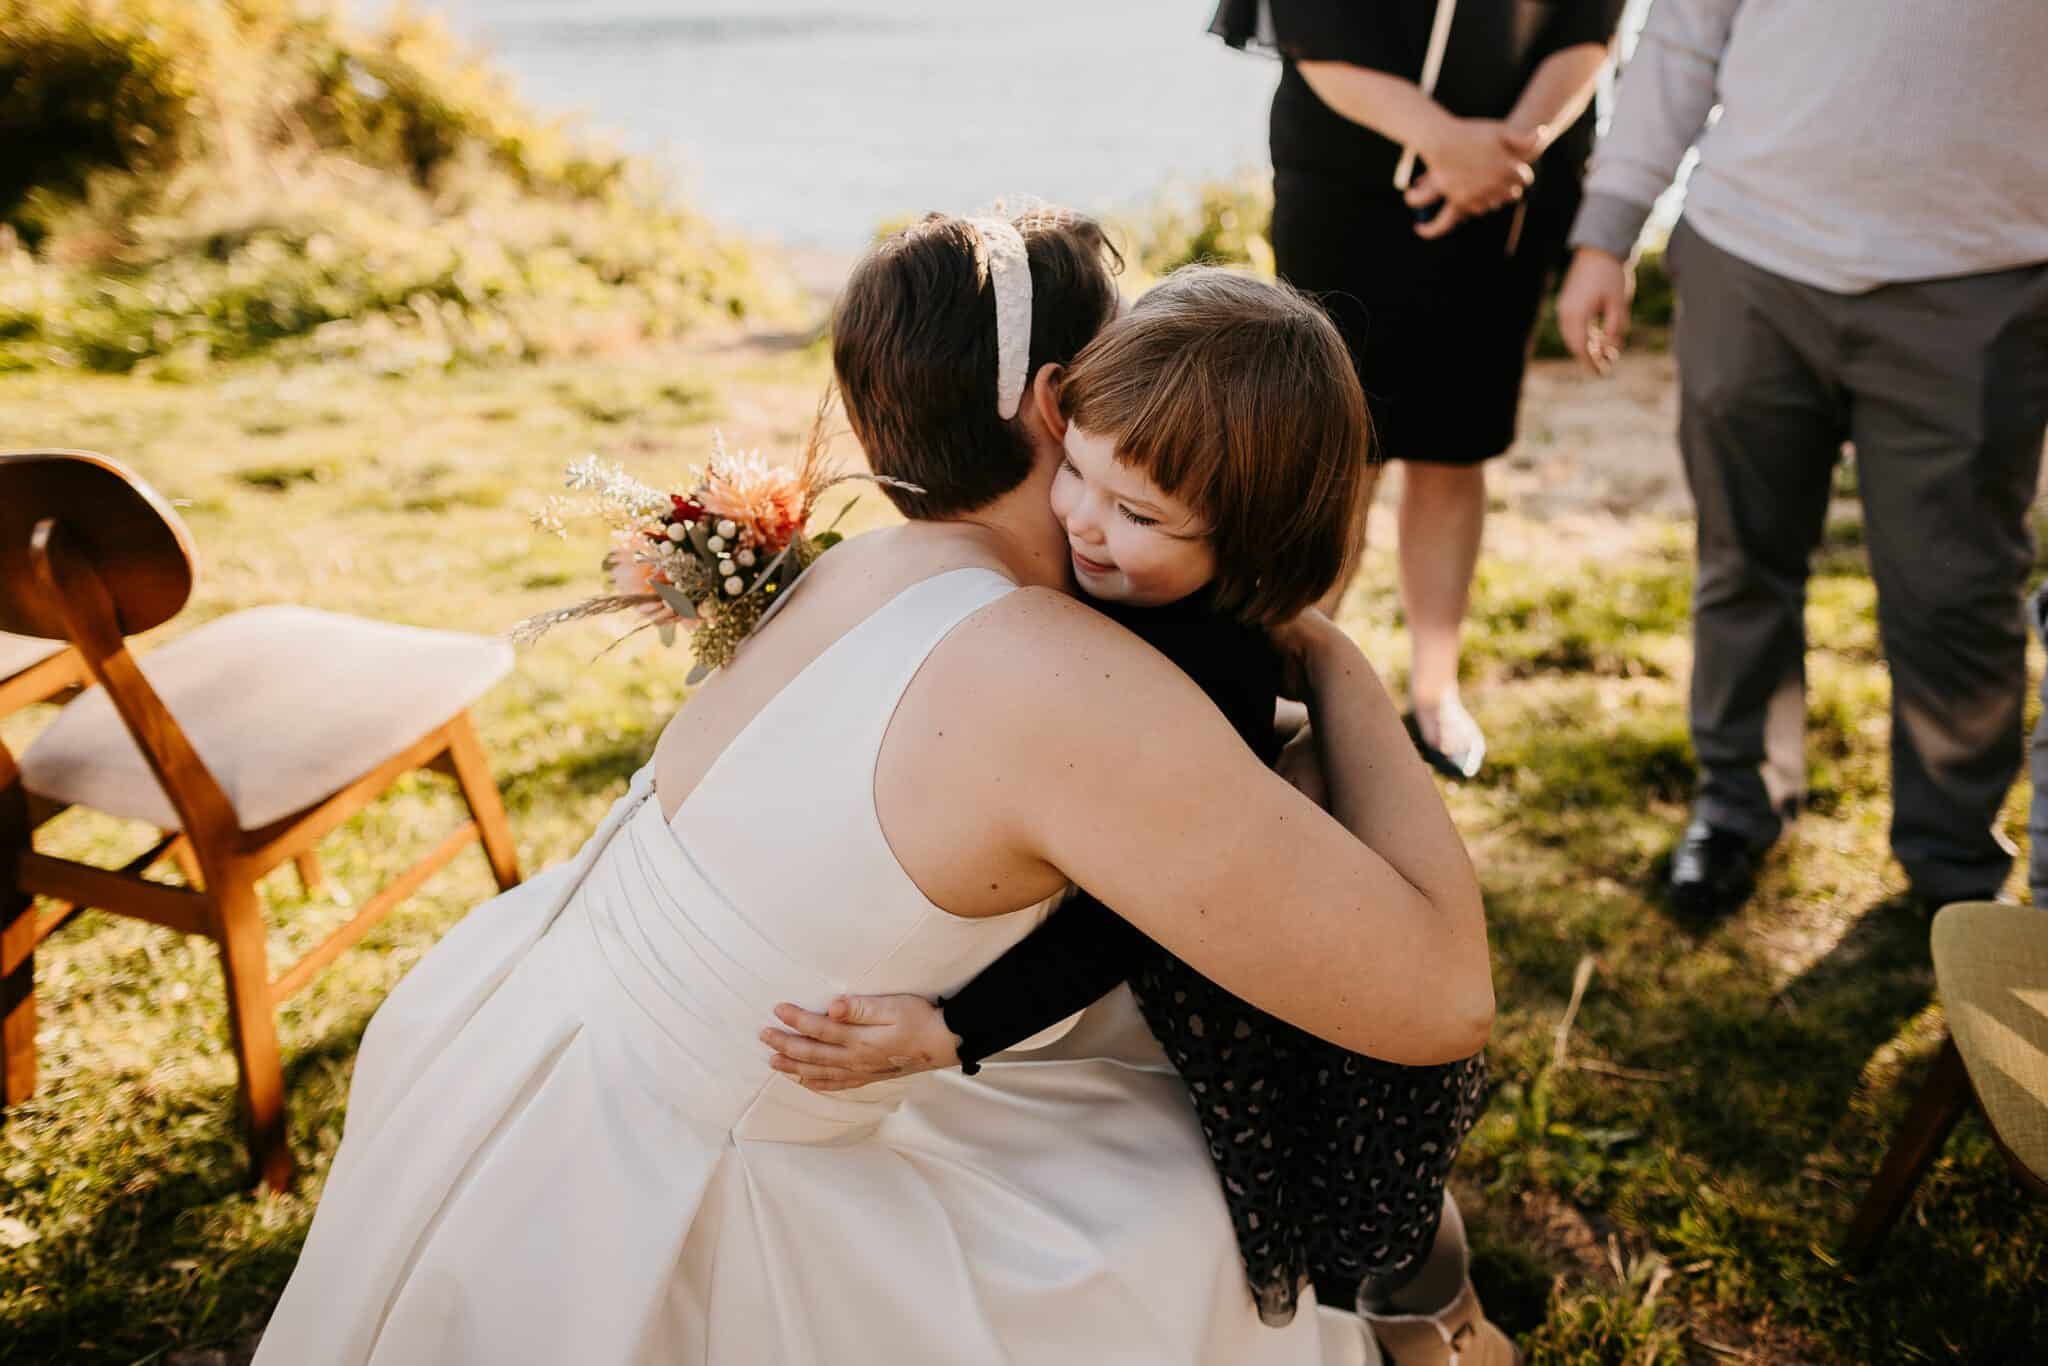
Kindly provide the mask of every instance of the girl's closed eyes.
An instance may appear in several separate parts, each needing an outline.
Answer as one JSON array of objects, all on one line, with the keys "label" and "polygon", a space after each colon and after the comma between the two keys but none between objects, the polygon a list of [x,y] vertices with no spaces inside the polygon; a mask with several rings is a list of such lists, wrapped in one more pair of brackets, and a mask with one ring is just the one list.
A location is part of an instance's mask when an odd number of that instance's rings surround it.
[{"label": "girl's closed eyes", "polygon": [[[1126,503],[1119,501],[1116,505],[1118,512],[1126,520],[1141,527],[1153,527],[1160,524],[1160,519],[1150,516],[1142,515],[1134,510]],[[1070,458],[1063,457],[1061,463],[1061,475],[1076,478],[1082,477]]]},{"label": "girl's closed eyes", "polygon": [[1184,502],[1161,490],[1143,473],[1118,460],[1113,439],[1070,422],[1062,440],[1066,451],[1051,491],[1052,507],[1067,533],[1071,560],[1079,587],[1091,598],[1134,606],[1153,606],[1176,602],[1206,587],[1216,575],[1216,555],[1201,518]]}]

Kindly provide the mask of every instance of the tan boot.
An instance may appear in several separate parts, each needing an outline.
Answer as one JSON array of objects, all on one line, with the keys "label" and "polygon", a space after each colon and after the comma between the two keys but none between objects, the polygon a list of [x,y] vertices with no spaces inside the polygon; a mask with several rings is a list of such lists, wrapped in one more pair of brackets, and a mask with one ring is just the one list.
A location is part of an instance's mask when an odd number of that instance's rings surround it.
[{"label": "tan boot", "polygon": [[1486,1319],[1469,1276],[1450,1305],[1431,1315],[1361,1313],[1378,1341],[1388,1366],[1520,1366],[1523,1357],[1505,1333]]}]

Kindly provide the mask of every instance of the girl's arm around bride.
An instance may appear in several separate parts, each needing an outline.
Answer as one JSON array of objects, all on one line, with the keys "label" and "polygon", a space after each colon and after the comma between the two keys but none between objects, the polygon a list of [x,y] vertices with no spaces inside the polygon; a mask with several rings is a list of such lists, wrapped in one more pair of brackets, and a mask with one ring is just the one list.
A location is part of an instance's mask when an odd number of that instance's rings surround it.
[{"label": "girl's arm around bride", "polygon": [[[1327,813],[1259,763],[1190,680],[1124,630],[1060,593],[1016,592],[963,625],[907,692],[876,771],[878,809],[920,811],[890,842],[939,906],[982,902],[997,887],[964,883],[977,874],[1040,887],[1052,875],[1078,883],[1199,972],[1263,1009],[1344,1047],[1410,1066],[1463,1059],[1485,1045],[1494,1007],[1480,895],[1468,857],[1376,674],[1352,641],[1319,614],[1307,614],[1279,637],[1305,678],[1331,789]],[[924,842],[1004,847],[1003,874]]]}]

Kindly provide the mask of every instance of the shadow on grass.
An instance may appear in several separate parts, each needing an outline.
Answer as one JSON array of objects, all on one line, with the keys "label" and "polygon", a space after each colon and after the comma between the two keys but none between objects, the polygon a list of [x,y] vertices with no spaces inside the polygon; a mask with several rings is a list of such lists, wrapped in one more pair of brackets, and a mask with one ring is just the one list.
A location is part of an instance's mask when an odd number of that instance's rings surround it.
[{"label": "shadow on grass", "polygon": [[1782,990],[1770,992],[1757,979],[1755,958],[1743,954],[1710,993],[1665,1001],[1658,1030],[1670,1048],[1716,1059],[1714,1068],[1694,1070],[1674,1086],[1669,1099],[1686,1118],[1685,1147],[1722,1174],[1741,1174],[1774,1184],[1793,1181],[1841,1121],[1870,1057],[1928,1004],[1933,988],[1926,918],[1894,901],[1883,901],[1866,910],[1834,946]]},{"label": "shadow on grass", "polygon": [[1470,1273],[1490,1319],[1510,1334],[1518,1335],[1538,1329],[1545,1320],[1554,1273],[1545,1261],[1524,1245],[1501,1237],[1485,1226],[1467,1226],[1471,1260]]},{"label": "shadow on grass", "polygon": [[[1768,965],[1738,930],[1695,945],[1638,943],[1602,956],[1614,968],[1579,1023],[1590,1048],[1658,1080],[1635,1086],[1581,1076],[1562,1081],[1547,1114],[1491,1141],[1501,1176],[1541,1183],[1597,1208],[1617,1211],[1685,1273],[1686,1295],[1696,1307],[1749,1320],[1761,1315],[1828,1344],[1818,1359],[1851,1362],[2028,1359],[2014,1351],[2048,1328],[2048,1302],[2022,1289],[2048,1272],[2048,1211],[2027,1205],[1988,1140],[1964,1124],[1875,1268],[1857,1277],[1837,1266],[1835,1249],[1926,1069],[1912,1064],[1895,1080],[1877,1082],[1874,1107],[1864,1093],[1890,1066],[1883,1060],[1933,998],[1927,919],[1899,898],[1869,905],[1828,950],[1778,990],[1767,986]],[[1644,1138],[1601,1154],[1590,1140],[1624,1131]],[[1494,1108],[1514,1110],[1512,1090]]]},{"label": "shadow on grass", "polygon": [[[1814,1267],[1824,1289],[1838,1296],[1826,1308],[1840,1320],[1844,1337],[1854,1334],[1874,1360],[2035,1361],[2048,1337],[2048,1299],[2039,1290],[2048,1279],[2048,1203],[2028,1199],[1997,1152],[1975,1112],[1965,1117],[1870,1268],[1842,1277],[1824,1263]],[[1911,1068],[1902,1076],[1871,1146],[1856,1150],[1862,1161],[1852,1180],[1846,1180],[1841,1221],[1819,1231],[1824,1247],[1838,1247],[1851,1208],[1860,1199],[1897,1122],[1925,1079],[1925,1068]]]},{"label": "shadow on grass", "polygon": [[[1700,922],[1673,915],[1660,891],[1689,797],[1694,767],[1679,704],[1603,710],[1591,686],[1555,692],[1497,738],[1498,765],[1478,784],[1503,859],[1485,873],[1503,1016],[1492,1053],[1502,1084],[1468,1156],[1467,1171],[1498,1191],[1546,1190],[1646,1241],[1679,1273],[1680,1319],[1705,1338],[1741,1340],[1756,1360],[1875,1361],[2021,1360],[2048,1329],[2048,1304],[2036,1291],[2048,1269],[2048,1209],[2027,1206],[1987,1139],[1965,1122],[1876,1269],[1851,1277],[1831,1258],[1925,1070],[1888,1082],[1896,1049],[1914,1050],[1933,991],[1926,916],[1898,898],[1832,911],[1813,898],[1854,870],[1830,849],[1792,838],[1768,858],[1753,901],[1732,916]],[[1642,1307],[1610,1287],[1582,1306],[1580,1280],[1541,1306],[1531,1265],[1497,1244],[1478,1258],[1498,1319],[1530,1329],[1545,1361],[1602,1361],[1608,1319],[1620,1314],[1636,1337],[1631,1362],[1650,1341]],[[1882,751],[1847,701],[1819,717],[1820,749],[1838,748],[1836,786],[1861,800],[1882,794]],[[1582,956],[1595,955],[1598,971],[1572,1034],[1571,1055],[1607,1072],[1552,1066],[1552,1036]],[[1805,940],[1813,957],[1786,982],[1779,954]]]},{"label": "shadow on grass", "polygon": [[506,775],[500,786],[509,812],[526,812],[542,802],[553,807],[578,798],[611,793],[624,786],[651,756],[659,731],[654,724],[634,726],[599,744],[552,757],[527,768]]},{"label": "shadow on grass", "polygon": [[[295,1264],[313,1209],[311,1200],[264,1196],[251,1187],[235,1086],[181,1088],[154,1097],[181,1139],[151,1146],[147,1164],[108,1171],[90,1216],[58,1223],[17,1254],[21,1292],[0,1334],[0,1362],[133,1363],[160,1361],[174,1351],[225,1345],[261,1329]],[[371,1014],[367,1009],[327,1030],[316,1044],[287,1056],[285,1067],[292,1149],[300,1165],[295,1197],[301,1197],[338,1136],[331,1115]],[[223,1236],[233,1226],[242,1236]]]}]

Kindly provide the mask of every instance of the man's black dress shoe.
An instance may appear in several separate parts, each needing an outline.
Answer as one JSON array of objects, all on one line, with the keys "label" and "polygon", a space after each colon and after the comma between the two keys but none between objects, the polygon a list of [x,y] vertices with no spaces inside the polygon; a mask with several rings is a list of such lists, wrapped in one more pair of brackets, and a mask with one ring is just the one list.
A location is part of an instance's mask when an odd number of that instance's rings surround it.
[{"label": "man's black dress shoe", "polygon": [[1676,908],[1687,915],[1710,916],[1723,914],[1738,908],[1753,890],[1757,865],[1764,846],[1740,832],[1715,829],[1702,823],[1692,824],[1672,853],[1668,884],[1669,897]]}]

